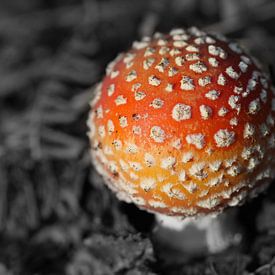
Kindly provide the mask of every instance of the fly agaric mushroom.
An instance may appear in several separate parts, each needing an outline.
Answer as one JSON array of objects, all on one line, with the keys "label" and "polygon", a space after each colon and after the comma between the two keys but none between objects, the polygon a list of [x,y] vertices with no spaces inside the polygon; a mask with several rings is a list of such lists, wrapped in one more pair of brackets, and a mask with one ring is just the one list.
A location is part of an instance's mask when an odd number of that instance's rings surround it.
[{"label": "fly agaric mushroom", "polygon": [[97,86],[88,123],[90,128],[89,137],[91,142],[93,163],[108,185],[117,195],[119,199],[134,203],[139,207],[150,212],[161,214],[161,217],[176,216],[180,218],[197,217],[222,212],[225,207],[241,204],[247,197],[251,197],[260,192],[274,175],[272,168],[274,164],[275,142],[274,120],[275,110],[275,92],[268,77],[248,54],[236,44],[218,35],[206,33],[194,27],[186,30],[180,29],[173,30],[168,34],[155,34],[152,38],[146,37],[139,42],[134,42],[132,48],[127,52],[119,55],[107,68],[107,72],[101,84]]}]

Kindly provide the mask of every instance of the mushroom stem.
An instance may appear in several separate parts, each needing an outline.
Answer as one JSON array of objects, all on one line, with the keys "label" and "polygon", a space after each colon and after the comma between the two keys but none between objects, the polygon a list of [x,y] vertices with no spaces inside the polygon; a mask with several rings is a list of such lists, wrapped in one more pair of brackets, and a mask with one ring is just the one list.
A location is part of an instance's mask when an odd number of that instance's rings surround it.
[{"label": "mushroom stem", "polygon": [[157,224],[154,231],[156,239],[159,243],[178,251],[190,254],[200,255],[206,253],[217,253],[226,249],[230,246],[239,244],[242,238],[241,230],[236,219],[236,209],[230,209],[216,216],[207,216],[196,218],[186,218],[182,220],[177,217],[172,217],[160,214],[156,214]]}]

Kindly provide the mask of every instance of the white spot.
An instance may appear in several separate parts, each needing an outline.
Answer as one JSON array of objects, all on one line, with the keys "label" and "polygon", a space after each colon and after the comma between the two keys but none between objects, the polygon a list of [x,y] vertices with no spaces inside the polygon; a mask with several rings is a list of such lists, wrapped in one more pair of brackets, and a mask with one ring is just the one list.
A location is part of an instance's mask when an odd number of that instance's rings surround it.
[{"label": "white spot", "polygon": [[183,182],[186,181],[187,178],[186,173],[183,169],[182,171],[180,171],[178,176],[178,180]]},{"label": "white spot", "polygon": [[215,177],[209,180],[206,184],[208,186],[213,187],[218,185],[222,183],[223,181],[223,176],[222,174],[217,177]]},{"label": "white spot", "polygon": [[165,89],[165,91],[170,92],[174,91],[173,90],[173,84],[169,83],[168,83]]},{"label": "white spot", "polygon": [[266,89],[268,88],[268,81],[266,77],[262,76],[260,79],[260,81],[263,87]]},{"label": "white spot", "polygon": [[178,73],[178,69],[177,69],[173,67],[169,68],[168,72],[168,76],[171,77],[177,74]]},{"label": "white spot", "polygon": [[151,207],[158,208],[166,208],[167,206],[164,202],[153,200],[149,200],[148,203]]},{"label": "white spot", "polygon": [[250,64],[252,63],[249,57],[242,55],[241,58],[242,61],[249,65]]},{"label": "white spot", "polygon": [[273,119],[272,115],[269,114],[267,118],[267,124],[273,127],[275,124],[274,117]]},{"label": "white spot", "polygon": [[107,65],[106,72],[107,75],[111,75],[110,74],[114,69],[115,66],[120,59],[121,59],[122,55],[123,54],[119,54],[114,60]]},{"label": "white spot", "polygon": [[226,83],[226,79],[223,74],[220,74],[218,77],[217,84],[218,82],[218,85],[224,86]]},{"label": "white spot", "polygon": [[151,167],[155,165],[155,159],[151,154],[147,153],[145,153],[144,158],[146,166]]},{"label": "white spot", "polygon": [[252,79],[249,79],[246,90],[243,94],[243,97],[247,97],[250,93],[250,92],[254,90],[257,84],[257,83],[256,79],[250,78]]},{"label": "white spot", "polygon": [[133,203],[138,204],[136,205],[142,206],[146,205],[146,202],[143,198],[139,197],[132,197],[132,199]]},{"label": "white spot", "polygon": [[223,117],[230,111],[226,108],[224,107],[221,107],[218,112],[218,115],[222,117]]},{"label": "white spot", "polygon": [[117,71],[112,71],[110,74],[110,78],[112,79],[116,78],[119,74],[119,71],[115,70]]},{"label": "white spot", "polygon": [[213,154],[214,151],[215,150],[210,147],[208,147],[205,151],[209,156]]},{"label": "white spot", "polygon": [[270,132],[270,130],[268,126],[264,123],[263,122],[260,126],[260,130],[261,134],[263,137],[268,135]]},{"label": "white spot", "polygon": [[107,127],[109,135],[113,133],[115,129],[114,124],[112,120],[108,120],[107,125]]},{"label": "white spot", "polygon": [[161,47],[159,50],[159,54],[161,55],[164,55],[168,53],[170,49],[167,47],[163,47],[165,46]]},{"label": "white spot", "polygon": [[234,52],[238,54],[241,54],[242,52],[242,50],[239,45],[235,42],[231,42],[230,44],[229,42],[229,48]]},{"label": "white spot", "polygon": [[164,159],[161,161],[161,168],[166,169],[172,169],[176,163],[176,159],[173,157],[169,157]]},{"label": "white spot", "polygon": [[153,75],[151,75],[150,77],[149,75],[148,82],[149,84],[153,86],[159,86],[161,83],[160,79]]},{"label": "white spot", "polygon": [[192,61],[199,60],[200,59],[200,55],[196,53],[189,53],[185,55],[185,59],[188,61]]},{"label": "white spot", "polygon": [[259,98],[258,98],[254,100],[249,103],[248,109],[248,113],[251,114],[255,114],[259,112],[261,108],[260,103],[260,102]]},{"label": "white spot", "polygon": [[218,56],[223,59],[226,59],[227,55],[225,51],[221,48],[213,45],[210,45],[209,44],[208,49],[209,54],[216,56]]},{"label": "white spot", "polygon": [[180,28],[174,28],[176,29],[172,29],[169,33],[171,36],[185,34],[185,30]]},{"label": "white spot", "polygon": [[245,139],[246,138],[253,137],[255,134],[255,126],[249,123],[246,123],[244,127],[244,131],[243,135]]},{"label": "white spot", "polygon": [[123,116],[119,117],[119,122],[121,127],[124,128],[128,126],[127,117]]},{"label": "white spot", "polygon": [[141,127],[139,126],[133,126],[132,129],[133,133],[137,135],[141,135],[142,131],[141,132]]},{"label": "white spot", "polygon": [[184,200],[185,198],[185,197],[184,193],[179,190],[180,189],[173,188],[173,184],[169,183],[167,184],[162,187],[162,191],[166,193],[169,197],[174,198],[176,198],[180,200]]},{"label": "white spot", "polygon": [[198,149],[202,149],[205,145],[205,137],[204,135],[199,133],[200,134],[190,134],[186,136],[186,140],[188,144],[196,145],[194,146]]},{"label": "white spot", "polygon": [[215,133],[214,137],[217,147],[227,147],[234,143],[235,139],[235,133],[233,131],[229,131],[226,129],[221,129]]},{"label": "white spot", "polygon": [[122,169],[122,170],[127,171],[129,169],[129,165],[124,161],[121,159],[120,158],[119,162]]},{"label": "white spot", "polygon": [[251,159],[250,157],[247,168],[248,170],[252,170],[256,168],[255,167],[259,165],[260,163],[259,159],[254,157],[252,157]]},{"label": "white spot", "polygon": [[198,83],[200,86],[204,87],[209,84],[211,83],[211,77],[209,76],[204,76],[206,77],[199,78]]},{"label": "white spot", "polygon": [[185,47],[187,44],[185,41],[174,41],[173,44],[174,47],[181,48]]},{"label": "white spot", "polygon": [[140,185],[142,189],[146,192],[147,192],[155,188],[156,186],[156,182],[154,178],[143,178],[141,181]]},{"label": "white spot", "polygon": [[126,64],[132,62],[135,57],[135,54],[131,53],[126,53],[124,59],[123,57],[123,62]]},{"label": "white spot", "polygon": [[237,94],[241,94],[243,91],[243,87],[237,86],[235,86],[233,90],[233,92]]},{"label": "white spot", "polygon": [[210,107],[206,105],[201,105],[200,108],[199,106],[200,112],[202,119],[206,119],[205,120],[211,117],[212,113],[212,111],[211,107]]},{"label": "white spot", "polygon": [[208,60],[209,64],[213,67],[218,67],[219,65],[219,63],[217,59],[213,57],[210,57]]},{"label": "white spot", "polygon": [[210,163],[209,162],[209,167],[212,172],[216,172],[219,171],[220,167],[221,167],[222,161],[218,160],[215,161]]},{"label": "white spot", "polygon": [[211,197],[204,200],[199,201],[198,200],[197,205],[200,207],[208,209],[212,209],[217,206],[220,202],[221,200],[218,198],[215,197],[211,198]]},{"label": "white spot", "polygon": [[227,172],[230,176],[234,177],[240,174],[241,172],[241,167],[238,165],[234,165],[230,167],[227,171]]},{"label": "white spot", "polygon": [[244,73],[247,71],[248,67],[248,66],[245,62],[241,61],[238,66],[239,66],[240,70]]},{"label": "white spot", "polygon": [[95,113],[96,111],[96,116],[98,119],[103,118],[103,109],[101,105],[96,109]]},{"label": "white spot", "polygon": [[130,154],[136,154],[138,151],[138,147],[134,144],[128,144],[126,148],[126,152]]},{"label": "white spot", "polygon": [[193,216],[198,213],[197,209],[193,207],[187,207],[189,208],[183,207],[172,207],[171,210],[173,213],[182,214],[183,216],[187,215],[185,216]]},{"label": "white spot", "polygon": [[207,178],[208,174],[204,171],[205,163],[196,163],[194,164],[193,164],[189,170],[190,175],[195,177],[196,178],[200,180],[202,180],[206,178]]},{"label": "white spot", "polygon": [[87,120],[87,125],[90,131],[89,130],[88,135],[90,139],[94,137],[96,132],[96,128],[93,122],[94,118],[94,113],[92,113],[88,121]]},{"label": "white spot", "polygon": [[236,156],[233,157],[228,159],[224,159],[223,164],[225,168],[227,168],[231,167],[236,160]]},{"label": "white spot", "polygon": [[128,75],[127,75],[125,80],[128,82],[130,82],[137,78],[137,74],[136,71],[132,70],[134,71],[129,72]]},{"label": "white spot", "polygon": [[150,47],[149,47],[147,48],[146,49],[144,55],[144,57],[147,57],[153,55],[155,53],[155,49]]},{"label": "white spot", "polygon": [[193,71],[197,73],[202,73],[206,71],[207,71],[207,67],[206,66],[203,62],[199,61],[193,64],[189,65],[189,68]]},{"label": "white spot", "polygon": [[236,156],[233,157],[228,159],[224,159],[224,164],[225,168],[227,168],[231,167],[236,160]]},{"label": "white spot", "polygon": [[139,101],[146,97],[146,94],[142,91],[137,91],[134,93],[134,97],[136,101]]},{"label": "white spot", "polygon": [[233,95],[229,97],[228,102],[229,106],[233,109],[235,109],[239,111],[240,109],[240,104],[237,104],[238,100],[239,102],[240,97],[235,95]]},{"label": "white spot", "polygon": [[232,117],[234,118],[230,119],[229,124],[232,126],[237,126],[238,125],[238,121],[237,117]]},{"label": "white spot", "polygon": [[265,103],[267,102],[267,91],[264,89],[263,88],[260,94],[260,97],[262,102]]},{"label": "white spot", "polygon": [[181,141],[180,139],[177,139],[173,141],[172,140],[171,145],[172,147],[179,150],[181,147],[182,146]]},{"label": "white spot", "polygon": [[116,150],[120,150],[122,147],[122,142],[121,141],[116,139],[116,140],[113,141],[113,144]]},{"label": "white spot", "polygon": [[199,48],[196,47],[192,45],[188,45],[185,49],[187,50],[185,51],[192,52],[199,52]]},{"label": "white spot", "polygon": [[146,41],[134,41],[133,44],[132,48],[133,46],[133,48],[138,50],[141,49],[146,48],[148,46],[148,42]]},{"label": "white spot", "polygon": [[183,184],[184,188],[190,193],[192,194],[193,193],[197,191],[198,187],[194,182],[191,182]]},{"label": "white spot", "polygon": [[99,126],[98,128],[98,132],[99,136],[103,138],[104,136],[105,138],[105,127],[103,126]]},{"label": "white spot", "polygon": [[185,49],[187,50],[185,51],[194,52],[199,52],[199,49],[197,47],[190,45],[188,45]]},{"label": "white spot", "polygon": [[211,44],[217,43],[216,42],[216,40],[209,36],[206,36],[205,39],[206,43]]},{"label": "white spot", "polygon": [[118,172],[118,168],[115,163],[115,162],[112,161],[111,163],[110,161],[108,167],[110,171],[112,174],[116,174]]},{"label": "white spot", "polygon": [[226,71],[227,75],[233,79],[237,80],[239,78],[239,74],[234,70],[232,66],[230,66],[226,68]]},{"label": "white spot", "polygon": [[157,126],[153,126],[150,131],[150,136],[155,142],[160,143],[164,142],[165,138],[165,133],[163,129],[161,127]]},{"label": "white spot", "polygon": [[[158,174],[157,177],[158,182],[164,182],[164,181],[167,177],[163,174]],[[155,196],[156,196],[156,195],[155,194]]]},{"label": "white spot", "polygon": [[194,42],[195,44],[200,45],[205,44],[205,40],[201,37],[199,37],[195,39]]},{"label": "white spot", "polygon": [[181,56],[177,56],[175,59],[175,63],[179,66],[183,66],[185,61],[183,60],[185,59]]},{"label": "white spot", "polygon": [[188,153],[183,154],[182,158],[182,162],[185,163],[187,163],[191,161],[192,159],[193,161],[193,157],[194,157],[192,153],[190,152],[186,152]]},{"label": "white spot", "polygon": [[107,88],[107,92],[108,96],[112,96],[115,90],[115,86],[116,85],[112,84]]},{"label": "white spot", "polygon": [[130,174],[129,174],[131,179],[134,180],[138,180],[139,179],[138,175],[134,174],[136,173],[130,172]]},{"label": "white spot", "polygon": [[186,41],[191,37],[186,34],[176,34],[178,35],[173,35],[173,40],[178,41]]},{"label": "white spot", "polygon": [[192,114],[191,113],[191,106],[186,105],[181,103],[177,103],[173,108],[172,112],[172,116],[174,120],[179,121],[190,119]]},{"label": "white spot", "polygon": [[183,76],[180,82],[181,84],[180,88],[183,90],[194,90],[195,86],[194,87],[193,79],[187,76]]},{"label": "white spot", "polygon": [[162,46],[168,45],[167,44],[167,40],[161,39],[160,38],[157,42],[157,45]]},{"label": "white spot", "polygon": [[130,167],[136,171],[138,172],[139,171],[142,169],[142,165],[138,162],[129,162]]},{"label": "white spot", "polygon": [[209,92],[205,94],[205,97],[211,100],[215,100],[219,98],[220,94],[220,92],[216,90],[213,90],[209,91]]},{"label": "white spot", "polygon": [[115,103],[117,106],[126,104],[127,102],[127,98],[123,97],[123,95],[119,95],[115,100]]},{"label": "white spot", "polygon": [[181,54],[181,51],[179,49],[175,48],[171,49],[172,50],[168,53],[173,57],[177,55]]},{"label": "white spot", "polygon": [[149,58],[143,61],[143,67],[146,71],[147,70],[152,66],[155,61],[155,59],[153,58]]},{"label": "white spot", "polygon": [[141,83],[136,83],[132,85],[131,91],[135,92],[136,91],[141,87]]},{"label": "white spot", "polygon": [[245,147],[242,152],[241,155],[243,159],[247,160],[251,157],[255,150],[255,148],[253,147]]},{"label": "white spot", "polygon": [[163,106],[164,102],[164,101],[158,98],[155,98],[150,104],[149,106],[154,108],[155,109],[159,109]]}]

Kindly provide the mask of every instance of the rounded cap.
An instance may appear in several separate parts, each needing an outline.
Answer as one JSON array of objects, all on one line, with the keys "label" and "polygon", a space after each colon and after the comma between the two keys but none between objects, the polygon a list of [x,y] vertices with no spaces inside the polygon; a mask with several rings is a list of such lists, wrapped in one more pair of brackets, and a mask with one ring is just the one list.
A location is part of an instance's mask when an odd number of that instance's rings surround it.
[{"label": "rounded cap", "polygon": [[193,216],[221,211],[225,207],[239,204],[248,196],[260,191],[266,181],[273,177],[271,168],[274,164],[275,142],[274,120],[275,110],[275,93],[268,78],[254,61],[237,44],[217,35],[211,35],[194,28],[188,30],[178,29],[171,31],[169,35],[155,34],[153,38],[146,37],[140,42],[134,42],[132,48],[127,52],[119,55],[107,68],[107,72],[101,84],[97,85],[96,94],[91,104],[91,110],[88,122],[90,129],[89,135],[92,149],[92,158],[96,168],[103,176],[109,187],[116,192],[119,198],[136,204],[140,207],[149,211],[178,216]]}]

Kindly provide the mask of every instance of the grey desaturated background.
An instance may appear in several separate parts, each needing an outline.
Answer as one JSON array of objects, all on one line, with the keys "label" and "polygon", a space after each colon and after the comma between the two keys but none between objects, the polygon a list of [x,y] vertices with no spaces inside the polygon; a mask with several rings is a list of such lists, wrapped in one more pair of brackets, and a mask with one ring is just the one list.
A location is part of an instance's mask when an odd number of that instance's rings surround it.
[{"label": "grey desaturated background", "polygon": [[120,203],[102,183],[101,179],[90,166],[86,121],[89,108],[88,103],[92,93],[91,87],[103,77],[105,67],[119,52],[128,48],[134,40],[157,31],[165,32],[175,27],[186,27],[195,25],[206,30],[220,32],[236,39],[259,59],[273,76],[275,61],[275,2],[271,0],[128,0],[91,1],[86,0],[0,0],[0,7],[0,274],[43,274],[94,275],[125,274],[129,275],[150,274],[222,274],[275,274],[275,189],[272,185],[267,193],[239,208],[239,219],[245,231],[246,243],[242,248],[235,248],[215,256],[207,255],[202,258],[190,261],[183,256],[180,262],[167,264],[160,256],[156,244],[152,242],[153,216],[139,210],[135,206]]}]

